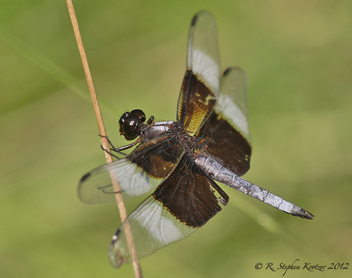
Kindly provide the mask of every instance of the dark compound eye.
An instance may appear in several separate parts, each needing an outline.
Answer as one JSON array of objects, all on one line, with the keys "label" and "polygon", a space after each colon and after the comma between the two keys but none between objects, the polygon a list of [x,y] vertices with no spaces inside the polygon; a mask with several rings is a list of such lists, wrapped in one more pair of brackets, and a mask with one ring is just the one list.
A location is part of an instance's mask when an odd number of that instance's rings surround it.
[{"label": "dark compound eye", "polygon": [[136,109],[129,112],[127,112],[122,115],[119,121],[120,127],[120,135],[124,135],[127,141],[128,140],[132,140],[139,136],[140,135],[141,125],[146,119],[146,117],[143,111],[138,109]]}]

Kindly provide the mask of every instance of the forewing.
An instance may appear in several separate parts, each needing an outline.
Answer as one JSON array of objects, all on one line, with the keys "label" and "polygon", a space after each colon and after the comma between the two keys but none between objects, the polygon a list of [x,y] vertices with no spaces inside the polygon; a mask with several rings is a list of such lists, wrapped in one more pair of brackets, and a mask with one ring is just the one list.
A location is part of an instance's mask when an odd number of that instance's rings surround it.
[{"label": "forewing", "polygon": [[134,151],[124,158],[102,166],[91,171],[81,178],[78,188],[78,193],[80,200],[86,203],[91,204],[109,203],[116,202],[115,195],[116,193],[112,185],[111,175],[117,180],[122,193],[125,198],[137,196],[144,194],[148,192],[160,184],[162,180],[170,174],[176,166],[181,158],[184,150],[175,137],[164,136],[155,138],[145,143],[140,144]]},{"label": "forewing", "polygon": [[220,64],[217,37],[217,30],[215,20],[211,14],[206,12],[201,12],[194,17],[191,24],[188,42],[187,67],[178,101],[177,118],[179,122],[183,125],[189,134],[193,135],[201,127],[204,122],[210,115],[214,107],[219,90]]},{"label": "forewing", "polygon": [[[225,206],[228,201],[228,196],[210,179],[195,165],[191,165],[185,154],[176,168],[168,178],[135,210],[129,215],[128,220],[132,233],[138,256],[143,257],[151,254],[157,250],[165,246],[184,238],[202,226]],[[120,267],[123,263],[131,261],[127,243],[123,224],[119,229],[113,238],[109,252],[111,263],[114,267]]]},{"label": "forewing", "polygon": [[229,68],[223,75],[221,79],[220,93],[213,112],[207,121],[196,135],[206,144],[204,148],[200,148],[199,153],[209,156],[216,161],[236,174],[240,176],[246,173],[250,166],[251,147],[250,144],[250,135],[248,127],[247,113],[246,94],[247,82],[245,72],[238,68]]}]

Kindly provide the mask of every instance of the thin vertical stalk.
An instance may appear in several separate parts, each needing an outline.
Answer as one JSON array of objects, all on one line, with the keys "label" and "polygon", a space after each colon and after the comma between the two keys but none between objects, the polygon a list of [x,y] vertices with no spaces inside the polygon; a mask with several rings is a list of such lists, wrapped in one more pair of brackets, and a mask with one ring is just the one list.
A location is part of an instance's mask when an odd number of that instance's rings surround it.
[{"label": "thin vertical stalk", "polygon": [[[77,43],[83,66],[87,82],[95,113],[98,124],[100,134],[106,137],[106,132],[103,121],[97,98],[94,87],[93,82],[90,71],[79,28],[73,5],[72,0],[66,0],[67,5],[71,20],[75,36]],[[130,226],[126,220],[127,218],[127,214],[123,199],[121,194],[115,194],[118,207],[121,219],[121,221],[126,223],[124,226],[127,241],[132,260],[135,276],[139,278],[143,277],[141,270],[140,265],[134,243]],[[110,151],[110,147],[108,142],[105,137],[101,137],[101,143],[103,148]],[[114,189],[117,193],[120,191],[119,185],[117,180],[112,176],[112,181]],[[112,157],[108,152],[104,152],[106,157],[107,163],[111,163],[113,161]]]}]

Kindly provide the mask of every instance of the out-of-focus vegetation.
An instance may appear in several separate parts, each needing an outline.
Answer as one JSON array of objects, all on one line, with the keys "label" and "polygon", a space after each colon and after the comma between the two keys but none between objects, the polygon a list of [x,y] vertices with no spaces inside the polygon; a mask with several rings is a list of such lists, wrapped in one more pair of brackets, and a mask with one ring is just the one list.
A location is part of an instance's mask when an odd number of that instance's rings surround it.
[{"label": "out-of-focus vegetation", "polygon": [[[123,112],[136,108],[143,109],[149,117],[152,113],[157,120],[175,120],[177,99],[185,68],[187,35],[191,17],[200,10],[208,10],[216,16],[219,32],[219,42],[223,68],[234,65],[244,68],[249,76],[249,115],[252,133],[253,151],[251,169],[245,178],[316,214],[314,221],[307,221],[287,215],[231,189],[225,188],[230,197],[229,205],[204,227],[186,239],[161,250],[140,261],[145,277],[271,277],[284,274],[281,270],[274,273],[264,268],[271,262],[276,267],[281,263],[305,266],[304,262],[329,266],[333,263],[352,262],[351,220],[352,144],[352,30],[352,1],[190,1],[86,1],[74,2],[93,77],[110,139],[117,145],[126,144],[118,134],[118,119]],[[0,5],[0,119],[1,133],[0,204],[1,212],[0,277],[133,277],[132,265],[124,265],[119,271],[110,267],[107,255],[108,244],[120,223],[116,205],[88,206],[80,203],[76,195],[76,186],[81,175],[104,162],[95,118],[88,96],[88,92],[65,1],[4,1]],[[324,271],[290,270],[285,274],[290,277],[350,277],[351,270],[328,270]],[[130,200],[127,205],[130,212],[141,200]],[[263,270],[254,269],[257,262],[263,263]]]}]

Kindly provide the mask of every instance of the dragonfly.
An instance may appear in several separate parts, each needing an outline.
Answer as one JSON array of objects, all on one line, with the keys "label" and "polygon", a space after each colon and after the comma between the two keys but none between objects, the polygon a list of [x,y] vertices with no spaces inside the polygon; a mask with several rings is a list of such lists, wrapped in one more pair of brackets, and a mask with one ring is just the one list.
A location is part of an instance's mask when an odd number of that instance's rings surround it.
[{"label": "dragonfly", "polygon": [[[209,12],[201,12],[195,15],[191,23],[188,40],[187,65],[178,100],[175,121],[154,121],[153,115],[147,120],[145,113],[140,108],[124,113],[120,119],[120,134],[128,140],[136,140],[132,143],[119,148],[111,147],[116,153],[117,160],[92,170],[83,176],[79,182],[78,193],[80,200],[87,204],[115,203],[115,194],[122,194],[124,198],[139,196],[154,190],[127,218],[132,234],[138,257],[145,257],[159,249],[186,237],[201,227],[225,207],[230,198],[217,183],[226,185],[289,214],[307,219],[313,219],[314,215],[300,207],[240,177],[250,169],[251,143],[247,115],[247,102],[246,98],[247,80],[245,72],[237,67],[227,68],[221,76],[216,21]],[[118,268],[124,263],[131,261],[123,222],[113,237],[109,250],[109,256],[112,266]],[[121,190],[117,192],[113,189],[111,177],[118,181]],[[121,151],[135,147],[128,155]]]}]

